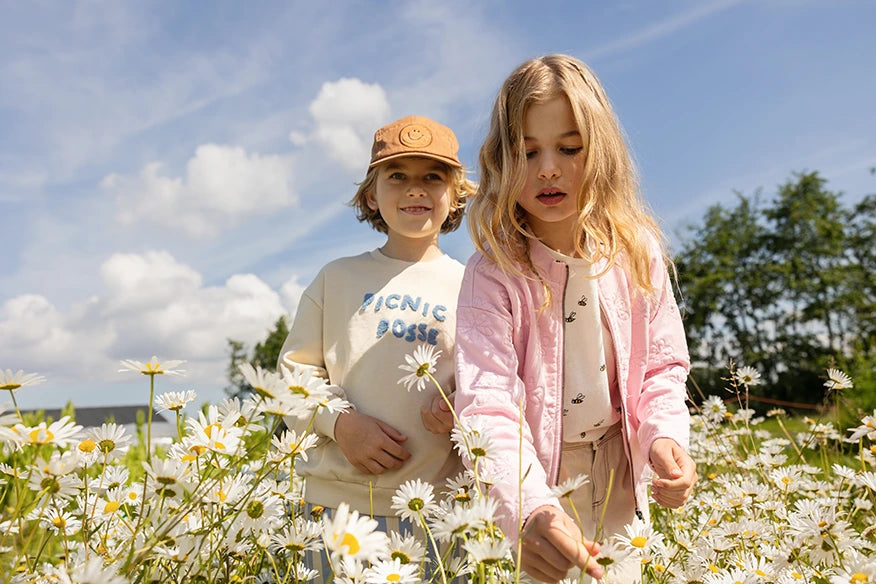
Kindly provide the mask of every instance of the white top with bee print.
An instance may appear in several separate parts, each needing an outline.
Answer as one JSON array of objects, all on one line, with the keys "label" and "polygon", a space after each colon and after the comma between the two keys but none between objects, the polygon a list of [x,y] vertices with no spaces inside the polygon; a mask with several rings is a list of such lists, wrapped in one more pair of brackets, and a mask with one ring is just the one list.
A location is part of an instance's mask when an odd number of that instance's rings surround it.
[{"label": "white top with bee print", "polygon": [[564,373],[563,442],[590,442],[600,439],[607,429],[621,420],[620,401],[617,388],[613,348],[610,334],[601,317],[599,305],[598,288],[592,264],[586,259],[569,257],[550,249],[554,257],[568,266],[568,278],[564,299]]}]

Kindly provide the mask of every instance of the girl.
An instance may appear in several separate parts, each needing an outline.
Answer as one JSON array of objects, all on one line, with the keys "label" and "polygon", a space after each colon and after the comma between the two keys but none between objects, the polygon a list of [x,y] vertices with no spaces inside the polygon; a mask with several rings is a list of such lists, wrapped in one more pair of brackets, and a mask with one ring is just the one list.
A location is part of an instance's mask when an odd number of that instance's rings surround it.
[{"label": "girl", "polygon": [[696,480],[695,465],[687,453],[689,414],[684,402],[689,360],[680,316],[671,289],[661,232],[639,195],[635,170],[618,123],[600,82],[585,64],[569,56],[553,55],[524,62],[503,84],[493,108],[488,136],[480,151],[481,182],[470,207],[469,226],[477,251],[468,262],[458,304],[456,347],[457,406],[463,426],[480,423],[490,428],[494,446],[487,470],[504,517],[502,527],[510,538],[522,537],[521,566],[535,579],[556,582],[575,565],[598,578],[602,572],[590,555],[599,548],[581,541],[583,535],[550,487],[584,473],[591,480],[572,495],[587,537],[596,540],[620,532],[637,517],[647,519],[646,462],[653,469],[652,496],[663,506],[678,507],[686,500]]}]

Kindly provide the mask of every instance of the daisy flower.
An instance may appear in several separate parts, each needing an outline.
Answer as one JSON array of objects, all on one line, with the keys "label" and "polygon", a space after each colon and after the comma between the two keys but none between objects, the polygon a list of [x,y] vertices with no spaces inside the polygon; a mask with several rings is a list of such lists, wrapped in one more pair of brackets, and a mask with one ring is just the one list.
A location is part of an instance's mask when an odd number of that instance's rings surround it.
[{"label": "daisy flower", "polygon": [[256,492],[247,500],[243,501],[244,507],[238,518],[240,527],[251,532],[274,532],[281,524],[285,511],[281,498],[266,492]]},{"label": "daisy flower", "polygon": [[18,423],[5,434],[20,445],[29,444],[39,446],[49,444],[54,444],[60,447],[64,447],[77,441],[77,436],[83,427],[76,424],[70,420],[69,416],[64,416],[59,420],[48,425],[44,421],[33,427],[28,427]]},{"label": "daisy flower", "polygon": [[169,411],[179,411],[194,400],[197,396],[196,392],[192,390],[188,390],[180,392],[165,392],[155,397],[154,402],[154,408],[156,412]]},{"label": "daisy flower", "polygon": [[120,372],[126,372],[131,371],[150,376],[166,374],[169,375],[180,375],[184,374],[184,370],[175,369],[180,365],[184,364],[187,361],[181,360],[173,360],[162,363],[158,360],[157,356],[153,356],[150,361],[145,363],[138,361],[129,359],[121,361],[122,369],[117,370]]},{"label": "daisy flower", "polygon": [[391,508],[402,518],[417,522],[419,516],[428,517],[433,513],[436,507],[433,503],[434,498],[432,485],[419,479],[406,481],[398,488],[392,498]]},{"label": "daisy flower", "polygon": [[749,366],[745,366],[737,369],[734,376],[737,382],[748,387],[761,384],[761,374],[753,367]]},{"label": "daisy flower", "polygon": [[206,415],[202,412],[198,412],[198,419],[192,418],[187,419],[187,424],[189,431],[187,438],[190,447],[199,446],[220,454],[233,454],[238,448],[244,430],[235,425],[239,414],[231,414],[224,416],[220,414],[217,406],[209,405]]},{"label": "daisy flower", "polygon": [[318,552],[322,549],[321,532],[321,525],[314,521],[308,520],[302,517],[297,517],[291,526],[286,526],[279,532],[271,535],[271,547],[274,551],[288,554],[301,553],[308,551]]},{"label": "daisy flower", "polygon": [[285,385],[281,377],[273,372],[265,370],[258,366],[254,367],[250,362],[244,362],[239,365],[238,369],[246,381],[259,396],[267,398],[276,398],[283,390]]},{"label": "daisy flower", "polygon": [[285,430],[281,436],[273,436],[271,440],[271,451],[272,461],[279,462],[295,456],[300,456],[303,461],[308,461],[307,451],[315,446],[319,440],[319,436],[312,433],[308,433],[299,438],[297,434],[294,430]]},{"label": "daisy flower", "polygon": [[570,497],[574,492],[584,485],[590,482],[587,476],[588,475],[580,474],[566,480],[550,489],[552,495],[558,498]]},{"label": "daisy flower", "polygon": [[377,521],[367,516],[360,516],[357,511],[351,511],[346,503],[341,503],[331,519],[323,518],[323,538],[327,549],[331,552],[333,557],[339,556],[346,559],[371,561],[376,558],[381,550],[385,548],[387,537],[385,533],[376,530],[378,526]]},{"label": "daisy flower", "polygon": [[511,550],[511,542],[505,538],[493,540],[489,539],[483,540],[471,539],[465,542],[463,547],[470,556],[471,563],[476,564],[496,564],[502,560],[508,558]]},{"label": "daisy flower", "polygon": [[394,531],[389,534],[389,542],[386,549],[381,552],[380,558],[385,560],[394,559],[398,560],[403,564],[419,564],[423,561],[426,550],[423,544],[412,534],[402,535]]},{"label": "daisy flower", "polygon": [[663,545],[663,536],[653,530],[650,524],[636,518],[632,523],[624,526],[626,535],[617,535],[616,537],[619,543],[625,544],[631,553],[640,554],[645,554]]},{"label": "daisy flower", "polygon": [[31,373],[25,374],[22,369],[14,373],[9,369],[4,370],[0,370],[0,390],[6,390],[14,392],[21,387],[26,386],[31,386],[40,384],[46,381],[44,377],[35,373]]},{"label": "daisy flower", "polygon": [[398,584],[415,584],[420,581],[418,572],[419,570],[417,564],[403,564],[397,559],[390,560],[380,560],[368,568],[364,572],[364,578],[366,583],[371,584],[397,583]]},{"label": "daisy flower", "polygon": [[283,392],[279,394],[279,399],[287,400],[296,407],[298,419],[310,417],[315,409],[322,407],[334,407],[333,398],[335,398],[329,390],[325,380],[320,377],[314,375],[312,369],[298,368],[294,371],[282,368]]},{"label": "daisy flower", "polygon": [[181,496],[183,491],[188,489],[189,470],[183,463],[173,460],[156,460],[151,463],[143,462],[143,467],[153,483],[154,493],[162,497],[177,497]]},{"label": "daisy flower", "polygon": [[420,345],[415,348],[413,356],[409,355],[404,355],[407,363],[399,366],[399,369],[410,373],[402,378],[397,383],[405,385],[409,392],[415,385],[418,391],[424,391],[428,378],[427,374],[434,374],[438,358],[441,354],[441,350],[436,350],[434,345]]},{"label": "daisy flower", "polygon": [[865,436],[871,440],[876,441],[876,411],[875,409],[872,416],[868,415],[861,419],[862,425],[848,430],[853,433],[844,440],[847,442],[854,443],[859,441],[859,439]]},{"label": "daisy flower", "polygon": [[52,507],[40,515],[39,519],[48,529],[56,533],[70,536],[77,533],[81,527],[81,521],[71,513],[57,507]]},{"label": "daisy flower", "polygon": [[837,390],[850,389],[854,386],[851,378],[841,370],[833,368],[828,368],[827,371],[828,380],[824,384],[824,386],[831,390]]},{"label": "daisy flower", "polygon": [[104,423],[98,428],[92,428],[86,431],[86,437],[96,445],[96,449],[110,460],[122,456],[127,450],[132,439],[130,435],[126,434],[124,427],[113,423]]}]

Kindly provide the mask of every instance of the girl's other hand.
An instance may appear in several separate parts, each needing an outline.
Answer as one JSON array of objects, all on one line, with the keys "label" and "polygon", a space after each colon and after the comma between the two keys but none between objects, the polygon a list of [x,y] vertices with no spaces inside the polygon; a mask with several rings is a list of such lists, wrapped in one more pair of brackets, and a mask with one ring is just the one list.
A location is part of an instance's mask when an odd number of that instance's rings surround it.
[{"label": "girl's other hand", "polygon": [[661,506],[675,508],[679,507],[688,499],[697,480],[696,465],[686,451],[673,440],[668,438],[658,438],[652,444],[650,451],[650,463],[658,477],[652,481],[652,496]]},{"label": "girl's other hand", "polygon": [[544,505],[534,510],[527,519],[523,535],[521,566],[531,577],[543,582],[555,583],[565,578],[572,567],[576,566],[597,580],[603,576],[603,570],[596,562],[595,557],[599,551],[599,544],[583,540],[581,532],[575,523],[563,510],[551,505]]},{"label": "girl's other hand", "polygon": [[[436,434],[443,434],[451,431],[454,423],[453,417],[449,407],[441,395],[439,394],[433,397],[430,407],[425,407],[421,408],[421,415],[423,426],[429,431]],[[448,400],[453,403],[455,393],[448,396]]]}]

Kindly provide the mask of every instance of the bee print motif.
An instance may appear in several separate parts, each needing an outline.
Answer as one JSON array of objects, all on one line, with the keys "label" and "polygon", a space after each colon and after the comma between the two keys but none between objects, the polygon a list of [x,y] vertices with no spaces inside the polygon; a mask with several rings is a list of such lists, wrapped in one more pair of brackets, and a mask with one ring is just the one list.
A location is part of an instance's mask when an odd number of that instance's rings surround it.
[{"label": "bee print motif", "polygon": [[602,364],[600,367],[600,372],[604,372],[606,369],[606,364]]},{"label": "bee print motif", "polygon": [[593,427],[596,428],[600,426],[604,423],[604,419],[605,418],[601,419],[597,422],[593,424]]},{"label": "bee print motif", "polygon": [[585,432],[581,432],[580,435],[580,436],[583,440],[585,438],[587,433]]},{"label": "bee print motif", "polygon": [[583,393],[578,393],[576,397],[571,400],[572,404],[579,404],[583,403],[584,395]]},{"label": "bee print motif", "polygon": [[587,306],[587,303],[588,301],[585,295],[582,295],[580,299],[577,302],[578,305],[583,306]]},{"label": "bee print motif", "polygon": [[567,408],[563,408],[562,414],[564,417],[568,415],[569,411]]},{"label": "bee print motif", "polygon": [[569,323],[573,322],[576,318],[576,312],[572,311],[569,315],[565,317],[565,321]]}]

